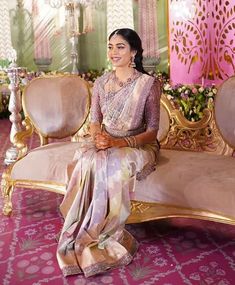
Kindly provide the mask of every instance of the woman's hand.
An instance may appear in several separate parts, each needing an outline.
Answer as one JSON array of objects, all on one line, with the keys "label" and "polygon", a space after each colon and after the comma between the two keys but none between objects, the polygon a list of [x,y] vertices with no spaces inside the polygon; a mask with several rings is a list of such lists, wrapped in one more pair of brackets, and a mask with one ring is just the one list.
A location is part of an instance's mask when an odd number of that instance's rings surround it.
[{"label": "woman's hand", "polygon": [[95,144],[97,148],[98,149],[103,150],[114,146],[115,144],[115,139],[108,134],[103,132],[102,133],[96,134],[95,137]]}]

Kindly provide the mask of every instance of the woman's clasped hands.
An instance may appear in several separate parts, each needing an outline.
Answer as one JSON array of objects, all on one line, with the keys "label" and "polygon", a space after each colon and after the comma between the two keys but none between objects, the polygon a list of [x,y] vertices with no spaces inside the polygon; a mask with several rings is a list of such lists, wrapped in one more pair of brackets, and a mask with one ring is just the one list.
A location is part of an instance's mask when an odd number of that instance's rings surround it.
[{"label": "woman's clasped hands", "polygon": [[94,140],[96,148],[100,150],[103,150],[114,146],[114,138],[112,137],[108,134],[104,132],[100,133],[99,133],[95,135]]}]

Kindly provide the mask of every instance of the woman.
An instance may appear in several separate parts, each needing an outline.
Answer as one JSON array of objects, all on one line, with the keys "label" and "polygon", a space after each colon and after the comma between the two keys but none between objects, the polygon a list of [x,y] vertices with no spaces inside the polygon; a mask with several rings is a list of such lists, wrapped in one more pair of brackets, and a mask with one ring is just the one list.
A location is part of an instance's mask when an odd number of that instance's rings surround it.
[{"label": "woman", "polygon": [[134,191],[134,179],[143,179],[154,169],[159,148],[156,139],[159,123],[160,97],[160,84],[155,78],[148,75],[144,70],[142,64],[142,51],[141,41],[136,32],[130,29],[119,29],[110,34],[108,46],[108,56],[116,70],[105,74],[94,82],[91,110],[91,122],[90,126],[92,141],[82,145],[76,153],[73,163],[68,167],[69,179],[67,193],[61,205],[61,211],[65,219],[59,242],[57,253],[58,262],[65,276],[84,272],[86,277],[99,273],[112,268],[130,263],[138,247],[137,242],[124,228],[126,220],[130,213],[130,191]]}]

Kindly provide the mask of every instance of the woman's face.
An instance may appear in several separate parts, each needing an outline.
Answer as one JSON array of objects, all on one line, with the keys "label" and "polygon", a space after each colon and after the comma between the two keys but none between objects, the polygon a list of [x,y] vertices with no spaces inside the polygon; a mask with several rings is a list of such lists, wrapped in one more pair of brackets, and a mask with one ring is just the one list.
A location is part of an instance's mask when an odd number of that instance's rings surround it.
[{"label": "woman's face", "polygon": [[108,46],[108,56],[114,67],[128,67],[130,63],[132,58],[135,54],[135,51],[131,51],[130,45],[129,44],[122,36],[118,35],[113,35],[109,41]]}]

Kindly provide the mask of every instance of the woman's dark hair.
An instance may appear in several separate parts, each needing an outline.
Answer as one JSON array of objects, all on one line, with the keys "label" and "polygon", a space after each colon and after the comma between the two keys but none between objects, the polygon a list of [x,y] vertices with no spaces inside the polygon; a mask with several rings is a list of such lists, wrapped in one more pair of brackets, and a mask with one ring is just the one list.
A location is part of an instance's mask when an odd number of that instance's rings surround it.
[{"label": "woman's dark hair", "polygon": [[136,66],[135,69],[143,73],[148,74],[144,69],[143,66],[142,62],[143,58],[143,51],[142,44],[141,40],[139,36],[134,30],[127,28],[120,28],[122,29],[117,29],[111,33],[108,39],[110,40],[111,39],[113,35],[119,35],[123,37],[129,44],[132,50],[136,51],[136,54],[134,60]]}]

